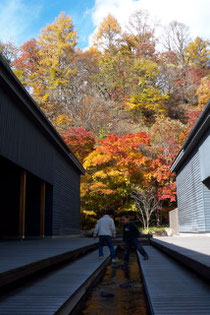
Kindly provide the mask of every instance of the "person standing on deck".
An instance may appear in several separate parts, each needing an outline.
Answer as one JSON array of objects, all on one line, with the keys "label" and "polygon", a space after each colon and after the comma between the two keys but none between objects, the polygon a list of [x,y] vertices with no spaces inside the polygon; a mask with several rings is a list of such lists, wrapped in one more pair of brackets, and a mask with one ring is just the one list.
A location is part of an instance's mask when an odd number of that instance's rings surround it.
[{"label": "person standing on deck", "polygon": [[98,220],[98,221],[95,227],[93,237],[94,235],[94,239],[98,234],[99,238],[99,259],[102,259],[103,257],[103,249],[105,242],[109,248],[112,260],[112,262],[116,262],[117,261],[115,258],[115,252],[114,247],[112,243],[112,237],[115,238],[116,236],[116,230],[113,218],[114,213],[112,210],[108,210],[104,216]]},{"label": "person standing on deck", "polygon": [[125,243],[124,261],[124,265],[127,265],[129,262],[130,251],[132,246],[134,246],[140,253],[143,256],[144,260],[148,260],[148,255],[140,243],[138,239],[140,236],[141,235],[137,226],[132,222],[131,223],[127,213],[121,213],[120,218],[121,216],[121,222],[123,226],[123,240]]}]

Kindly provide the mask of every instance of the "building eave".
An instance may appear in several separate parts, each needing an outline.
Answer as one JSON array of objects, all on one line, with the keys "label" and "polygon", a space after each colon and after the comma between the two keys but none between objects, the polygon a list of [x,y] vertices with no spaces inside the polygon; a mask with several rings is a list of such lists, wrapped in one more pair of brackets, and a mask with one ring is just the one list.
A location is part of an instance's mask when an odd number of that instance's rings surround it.
[{"label": "building eave", "polygon": [[193,151],[194,150],[201,139],[210,128],[210,102],[208,102],[204,110],[193,128],[184,144],[176,158],[171,167],[171,172],[175,172],[177,173],[182,166]]},{"label": "building eave", "polygon": [[4,82],[6,88],[18,98],[25,107],[31,114],[36,121],[42,128],[51,140],[57,147],[65,156],[69,161],[75,167],[79,173],[84,174],[85,170],[79,161],[74,155],[70,149],[48,119],[45,115],[41,110],[34,100],[26,90],[14,74],[7,63],[2,60],[0,56],[0,78],[2,82]]}]

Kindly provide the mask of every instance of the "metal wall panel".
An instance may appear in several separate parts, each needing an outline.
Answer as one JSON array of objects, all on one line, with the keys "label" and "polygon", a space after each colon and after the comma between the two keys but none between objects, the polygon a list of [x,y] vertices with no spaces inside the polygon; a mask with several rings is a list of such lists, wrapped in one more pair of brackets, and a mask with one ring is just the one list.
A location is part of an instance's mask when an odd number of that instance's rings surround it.
[{"label": "metal wall panel", "polygon": [[72,168],[70,168],[66,161],[58,154],[56,154],[55,159],[55,177],[54,186],[53,209],[53,234],[66,234],[79,233],[80,229],[80,177],[78,173]]},{"label": "metal wall panel", "polygon": [[208,132],[203,139],[199,144],[199,153],[201,168],[201,180],[203,181],[210,177],[210,132]]},{"label": "metal wall panel", "polygon": [[210,187],[203,184],[203,188],[204,204],[205,220],[205,225],[206,227],[205,232],[206,232],[210,233]]},{"label": "metal wall panel", "polygon": [[197,150],[185,164],[182,168],[177,176],[177,190],[178,198],[179,220],[179,232],[206,232],[205,221],[204,205],[203,192],[203,184],[201,180],[201,170],[200,165],[199,154]]},{"label": "metal wall panel", "polygon": [[203,139],[200,143],[199,150],[199,154],[201,169],[201,179],[203,183],[203,195],[204,203],[205,223],[206,227],[205,232],[210,232],[210,131],[208,131]]},{"label": "metal wall panel", "polygon": [[59,235],[75,233],[79,233],[80,223],[80,171],[73,165],[70,162],[50,140],[36,122],[33,116],[24,108],[23,104],[9,95],[0,86],[0,155],[45,181],[53,185],[53,194],[52,198],[53,202],[51,222],[52,230],[48,224],[47,235],[51,230],[53,235]]},{"label": "metal wall panel", "polygon": [[1,88],[0,90],[0,155],[8,159],[37,176],[50,183],[53,183],[54,148],[53,146],[36,125],[31,118],[27,116],[25,112],[21,110],[21,104],[16,104],[13,99],[8,96]]},{"label": "metal wall panel", "polygon": [[173,232],[173,234],[175,234],[179,233],[179,223],[178,212],[178,208],[175,209],[170,211],[169,214],[169,225]]}]

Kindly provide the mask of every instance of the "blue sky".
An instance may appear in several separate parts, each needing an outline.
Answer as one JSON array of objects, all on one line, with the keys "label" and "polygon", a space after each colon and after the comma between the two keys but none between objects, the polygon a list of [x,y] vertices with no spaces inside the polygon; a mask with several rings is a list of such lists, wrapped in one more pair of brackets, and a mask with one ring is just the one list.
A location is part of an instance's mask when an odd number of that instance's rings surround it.
[{"label": "blue sky", "polygon": [[36,37],[40,33],[40,29],[53,22],[54,18],[62,11],[64,11],[72,16],[75,27],[78,31],[79,39],[79,47],[84,48],[88,47],[91,42],[91,34],[93,34],[104,17],[109,13],[113,14],[125,29],[130,14],[139,9],[146,9],[151,15],[159,20],[162,24],[166,24],[173,20],[177,20],[189,26],[193,38],[198,35],[204,38],[210,38],[210,1],[208,0],[117,0],[0,0],[0,40],[5,41],[11,40],[18,44],[21,44],[32,37]]},{"label": "blue sky", "polygon": [[58,16],[61,11],[64,11],[72,17],[75,27],[78,31],[79,39],[79,45],[82,49],[88,45],[88,37],[94,30],[94,25],[90,16],[91,14],[91,10],[94,6],[94,0],[80,0],[78,1],[70,0],[5,0],[0,0],[0,37],[3,41],[10,40],[17,42],[18,44],[23,42],[32,37],[36,37],[40,33],[40,29],[45,27],[47,23],[52,23],[55,17]]}]

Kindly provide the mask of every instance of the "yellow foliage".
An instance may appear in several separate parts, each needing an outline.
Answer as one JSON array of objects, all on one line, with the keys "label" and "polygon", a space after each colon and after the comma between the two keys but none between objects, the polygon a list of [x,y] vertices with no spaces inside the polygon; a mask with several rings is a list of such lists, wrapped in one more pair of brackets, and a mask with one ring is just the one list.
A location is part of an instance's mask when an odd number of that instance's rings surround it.
[{"label": "yellow foliage", "polygon": [[95,36],[94,37],[94,43],[96,46],[100,46],[106,49],[110,50],[115,49],[118,43],[118,38],[121,32],[121,27],[115,17],[110,14],[107,14],[109,15],[105,18],[104,19],[99,26],[98,30]]},{"label": "yellow foliage", "polygon": [[112,157],[111,156],[108,152],[107,154],[99,153],[99,152],[95,150],[96,151],[91,152],[89,156],[85,159],[84,166],[86,168],[92,167],[90,166],[93,165],[98,165],[104,163],[106,163],[110,161]]},{"label": "yellow foliage", "polygon": [[58,116],[57,116],[55,120],[54,119],[54,124],[57,126],[61,125],[66,124],[69,119],[70,118],[66,115],[62,114]]},{"label": "yellow foliage", "polygon": [[107,178],[108,175],[106,171],[105,173],[102,169],[101,171],[97,171],[97,172],[93,174],[93,178]]},{"label": "yellow foliage", "polygon": [[168,99],[168,95],[166,93],[162,94],[160,90],[151,86],[144,88],[140,91],[139,90],[139,94],[133,95],[127,103],[130,109],[140,109],[145,109],[153,112],[158,115],[166,113],[165,101]]},{"label": "yellow foliage", "polygon": [[156,87],[156,78],[159,73],[158,64],[146,58],[142,58],[135,61],[132,71],[138,79],[138,88],[135,94],[131,95],[130,99],[126,104],[130,110],[134,110],[147,111],[152,112],[156,115],[160,116],[165,114],[166,110],[165,103],[169,96],[167,92],[163,93],[160,88]]},{"label": "yellow foliage", "polygon": [[38,54],[39,56],[39,63],[36,75],[34,75],[34,80],[30,83],[33,89],[33,93],[35,97],[39,100],[40,99],[44,102],[49,102],[52,91],[63,85],[66,85],[71,75],[76,73],[78,70],[71,68],[71,64],[73,57],[74,53],[74,49],[77,43],[77,31],[73,31],[73,25],[71,17],[65,14],[66,13],[61,13],[55,20],[52,24],[47,25],[45,29],[42,30],[37,42],[39,46]]},{"label": "yellow foliage", "polygon": [[44,94],[42,98],[44,100],[42,101],[47,101],[48,100],[50,95],[48,94],[50,93],[45,93],[47,94]]},{"label": "yellow foliage", "polygon": [[102,21],[98,29],[97,35],[96,38],[99,39],[103,36],[104,36],[104,33],[108,34],[112,32],[112,33],[119,34],[121,33],[121,27],[119,23],[118,22],[115,17],[110,14],[108,14],[106,18]]},{"label": "yellow foliage", "polygon": [[96,215],[96,212],[92,211],[84,210],[82,212],[86,215]]},{"label": "yellow foliage", "polygon": [[210,75],[203,78],[202,77],[201,83],[198,89],[196,95],[197,93],[198,99],[198,108],[202,110],[203,108],[210,99]]},{"label": "yellow foliage", "polygon": [[206,41],[199,37],[195,37],[197,38],[187,46],[185,50],[185,55],[187,62],[191,67],[200,68],[207,68],[210,60],[210,51],[208,48],[210,43],[208,40]]},{"label": "yellow foliage", "polygon": [[91,193],[98,194],[96,193],[101,194],[111,194],[115,193],[115,191],[111,189],[108,189],[106,185],[104,183],[100,182],[96,182],[94,183],[91,185],[90,185],[89,189],[93,192]]},{"label": "yellow foliage", "polygon": [[129,182],[128,178],[126,178],[126,173],[119,170],[117,170],[114,168],[113,168],[109,167],[111,168],[106,168],[105,171],[103,170],[95,172],[92,176],[92,178],[96,180],[103,179],[111,178],[112,182],[115,183]]}]

